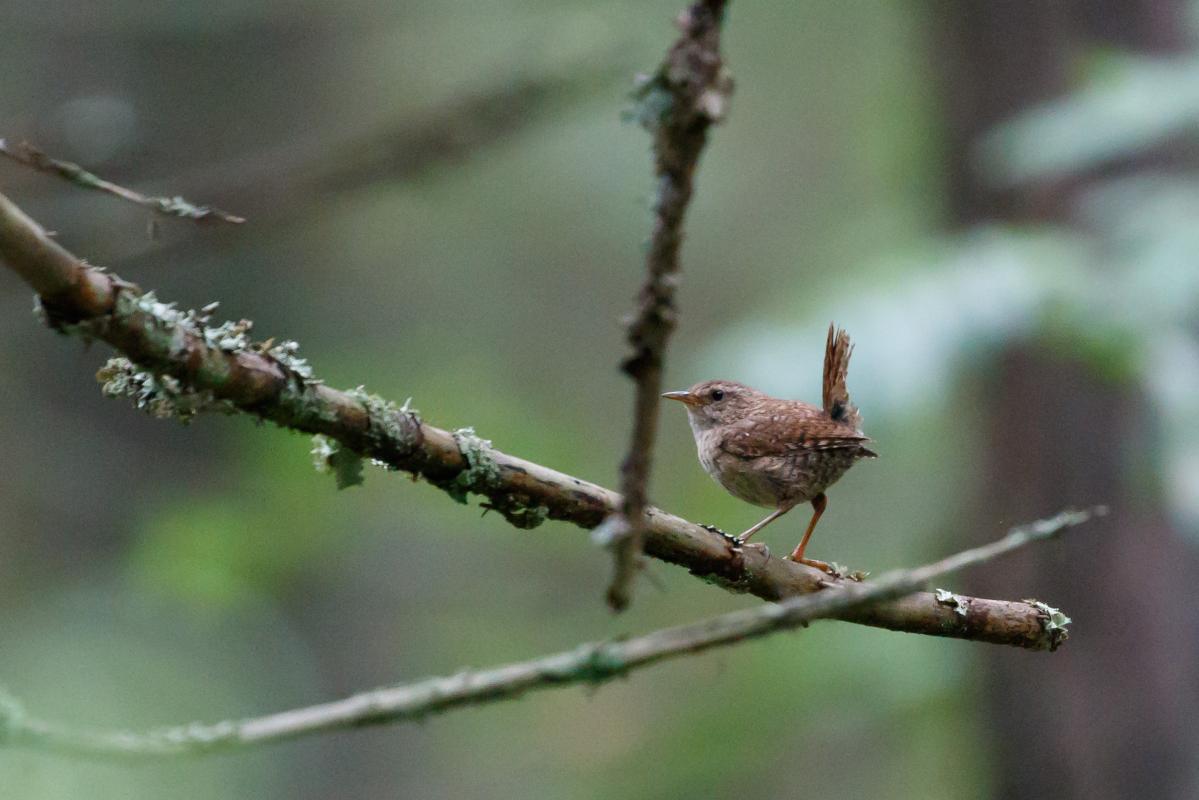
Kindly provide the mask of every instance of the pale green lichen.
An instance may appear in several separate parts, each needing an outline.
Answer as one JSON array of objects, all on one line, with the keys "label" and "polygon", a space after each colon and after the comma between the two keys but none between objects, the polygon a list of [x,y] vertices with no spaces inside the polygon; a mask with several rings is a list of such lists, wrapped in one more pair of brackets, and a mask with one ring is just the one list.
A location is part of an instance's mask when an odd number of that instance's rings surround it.
[{"label": "pale green lichen", "polygon": [[450,479],[434,481],[437,485],[458,502],[466,504],[470,493],[485,495],[487,499],[482,504],[485,513],[493,510],[499,512],[510,524],[522,529],[532,529],[543,523],[550,516],[550,507],[533,502],[533,498],[519,492],[513,492],[507,483],[502,469],[494,457],[490,441],[478,437],[472,428],[466,427],[453,431],[452,435],[466,466]]},{"label": "pale green lichen", "polygon": [[961,597],[945,589],[938,588],[934,590],[935,599],[938,604],[947,606],[953,608],[956,615],[964,619],[968,616],[968,609],[966,604]]},{"label": "pale green lichen", "polygon": [[542,675],[551,682],[571,682],[582,681],[593,684],[599,684],[625,673],[630,668],[626,660],[612,642],[584,643],[576,648],[572,656],[561,664],[556,664],[542,669]]},{"label": "pale green lichen", "polygon": [[456,429],[452,435],[463,458],[468,466],[457,474],[453,482],[444,487],[449,494],[461,503],[465,503],[468,492],[486,493],[501,486],[503,482],[502,472],[491,454],[491,442],[476,435],[472,427]]},{"label": "pale green lichen", "polygon": [[1053,651],[1063,642],[1069,638],[1068,626],[1072,620],[1058,609],[1035,599],[1027,598],[1022,601],[1038,609],[1038,617],[1042,630],[1047,635],[1047,640],[1042,643],[1043,648]]},{"label": "pale green lichen", "polygon": [[622,113],[622,119],[627,122],[634,122],[652,132],[661,127],[669,118],[675,103],[675,97],[662,70],[649,74],[641,74],[636,77],[631,97],[632,102]]},{"label": "pale green lichen", "polygon": [[208,346],[230,353],[247,351],[252,343],[249,334],[253,326],[252,321],[243,319],[236,322],[227,321],[216,327],[204,327],[201,335]]},{"label": "pale green lichen", "polygon": [[[153,291],[141,293],[129,284],[118,284],[112,314],[73,324],[66,324],[47,319],[58,330],[91,339],[100,335],[113,319],[123,319],[126,324],[137,321],[150,345],[150,359],[179,360],[188,355],[189,343],[197,339],[209,348],[230,354],[261,353],[275,360],[288,378],[286,390],[301,391],[305,385],[320,383],[307,361],[298,356],[299,345],[294,341],[254,343],[249,336],[254,324],[249,320],[229,321],[214,326],[209,323],[219,303],[211,303],[199,309],[180,310],[172,303],[160,302]],[[97,374],[107,396],[132,398],[138,407],[158,417],[170,417],[186,422],[202,410],[230,413],[236,410],[230,402],[216,399],[211,390],[195,390],[173,376],[136,366],[125,359],[113,359]],[[200,378],[216,384],[224,377],[223,367],[201,367]],[[214,369],[216,378],[206,374],[206,369]]]},{"label": "pale green lichen", "polygon": [[540,525],[549,518],[549,508],[543,505],[532,506],[515,504],[503,510],[504,516],[515,526],[522,529],[531,529]]},{"label": "pale green lichen", "polygon": [[[174,303],[162,303],[153,291],[140,292],[130,285],[122,284],[117,291],[111,318],[128,319],[137,314],[145,319],[145,330],[155,342],[166,345],[168,356],[179,357],[184,351],[188,336],[196,337],[210,348],[227,353],[261,352],[271,357],[288,373],[306,384],[319,383],[314,377],[311,365],[298,355],[299,345],[294,341],[254,343],[251,337],[253,322],[249,320],[226,321],[218,325],[209,324],[220,303],[213,302],[198,309],[179,310]],[[60,330],[95,339],[101,326],[108,325],[108,317],[71,324],[50,323]],[[35,312],[49,322],[46,312],[39,300],[35,298]]]},{"label": "pale green lichen", "polygon": [[266,353],[300,379],[306,384],[317,384],[323,382],[314,377],[313,369],[306,359],[298,356],[299,344],[293,340],[285,340],[266,349]]},{"label": "pale green lichen", "polygon": [[1033,599],[1027,599],[1023,601],[1038,609],[1041,613],[1041,623],[1044,630],[1051,634],[1057,633],[1063,635],[1067,632],[1067,627],[1073,621],[1067,615],[1043,602]]},{"label": "pale green lichen", "polygon": [[311,452],[315,469],[321,473],[335,475],[338,490],[363,484],[363,459],[356,453],[344,447],[337,441],[321,434],[312,437],[313,445]]},{"label": "pale green lichen", "polygon": [[[358,402],[366,409],[369,419],[369,435],[376,450],[408,452],[415,450],[420,444],[420,426],[419,411],[411,405],[412,397],[408,398],[402,406],[397,406],[394,402],[368,392],[361,385],[346,393]],[[398,467],[380,459],[373,459],[372,463],[391,470],[399,469]]]},{"label": "pale green lichen", "polygon": [[336,442],[324,435],[318,434],[312,437],[313,446],[310,453],[313,457],[313,465],[317,472],[330,473],[330,460],[339,447]]},{"label": "pale green lichen", "polygon": [[95,373],[104,395],[111,398],[124,398],[132,400],[136,407],[157,418],[164,419],[175,419],[186,425],[200,412],[216,412],[230,414],[238,411],[230,401],[217,399],[210,391],[195,391],[185,388],[180,381],[169,375],[160,375],[141,369],[123,357],[111,358]]}]

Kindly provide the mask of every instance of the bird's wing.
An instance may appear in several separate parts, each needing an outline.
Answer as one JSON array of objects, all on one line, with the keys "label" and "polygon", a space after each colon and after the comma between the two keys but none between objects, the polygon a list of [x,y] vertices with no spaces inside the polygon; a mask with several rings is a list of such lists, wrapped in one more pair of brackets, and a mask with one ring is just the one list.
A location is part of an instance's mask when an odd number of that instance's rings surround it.
[{"label": "bird's wing", "polygon": [[797,402],[785,415],[752,414],[729,426],[720,444],[721,449],[732,455],[748,459],[769,456],[783,455],[801,450],[830,450],[851,448],[860,451],[869,439],[858,432],[852,425],[830,419],[821,409]]}]

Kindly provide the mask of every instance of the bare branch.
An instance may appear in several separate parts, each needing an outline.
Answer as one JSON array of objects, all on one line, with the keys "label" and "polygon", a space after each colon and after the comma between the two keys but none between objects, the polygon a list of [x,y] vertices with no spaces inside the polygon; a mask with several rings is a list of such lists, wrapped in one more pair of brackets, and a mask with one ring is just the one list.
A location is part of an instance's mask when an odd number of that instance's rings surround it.
[{"label": "bare branch", "polygon": [[[467,493],[480,494],[512,524],[529,529],[549,517],[593,529],[621,507],[621,496],[603,487],[499,451],[468,431],[450,432],[422,422],[415,412],[359,390],[342,391],[320,384],[289,342],[252,344],[247,336],[249,322],[207,327],[206,312],[180,312],[112,274],[86,265],[59,245],[4,196],[0,194],[0,257],[38,292],[49,324],[64,332],[102,340],[119,349],[151,377],[170,377],[182,391],[198,396],[188,406],[246,413],[297,431],[326,436],[352,452],[422,477],[464,502]],[[737,548],[729,540],[651,506],[644,511],[646,554],[688,568],[693,574],[731,590],[773,600],[850,584],[811,567],[772,557],[760,548]],[[845,610],[837,618],[889,629],[1050,650],[1061,640],[1044,628],[1044,613],[1028,603],[960,597],[952,605],[928,592]]]},{"label": "bare branch", "polygon": [[638,90],[637,119],[653,134],[656,186],[654,223],[646,258],[647,279],[639,294],[637,315],[628,324],[627,338],[633,352],[622,362],[622,368],[636,383],[633,425],[629,449],[621,467],[624,499],[620,517],[609,524],[614,556],[614,575],[607,594],[609,605],[618,612],[629,604],[634,579],[640,565],[645,533],[644,514],[648,504],[648,480],[656,431],[663,364],[667,341],[675,325],[674,293],[679,269],[684,217],[693,192],[693,175],[706,142],[708,129],[723,116],[732,88],[720,55],[720,34],[726,0],[697,0],[677,19],[681,34],[654,75],[644,81]]},{"label": "bare branch", "polygon": [[[562,65],[520,77],[501,71],[491,82],[453,96],[411,115],[353,131],[341,120],[332,131],[297,132],[286,141],[160,179],[158,184],[186,186],[197,195],[226,198],[256,222],[274,222],[329,206],[333,194],[362,190],[376,184],[401,184],[416,180],[436,169],[477,156],[482,151],[520,136],[544,120],[548,112],[589,97],[589,92],[614,80],[623,49],[607,47],[578,54]],[[167,238],[131,237],[110,256],[115,264],[146,256],[168,257],[191,240],[194,230],[176,227]]]},{"label": "bare branch", "polygon": [[[1003,539],[919,568],[892,572],[867,585],[856,585],[728,613],[693,624],[664,629],[631,639],[583,644],[575,649],[523,662],[372,690],[336,701],[255,718],[175,727],[144,733],[78,730],[26,716],[14,701],[0,708],[0,731],[7,730],[6,741],[12,745],[69,754],[109,758],[142,759],[237,749],[336,730],[415,720],[447,710],[519,697],[526,692],[583,683],[596,685],[657,662],[792,629],[818,619],[842,616],[883,601],[901,597],[946,573],[979,564],[1033,542],[1045,540],[1107,511],[1098,508],[1086,511],[1065,511],[1053,518],[1012,529]],[[1068,619],[1041,603],[1042,627],[1063,632]]]},{"label": "bare branch", "polygon": [[80,187],[110,194],[165,216],[186,219],[201,223],[207,223],[216,221],[234,224],[244,223],[245,219],[212,207],[195,205],[178,196],[172,198],[147,196],[98,177],[77,164],[52,158],[26,141],[14,146],[0,138],[0,154],[16,162],[42,172],[57,175]]}]

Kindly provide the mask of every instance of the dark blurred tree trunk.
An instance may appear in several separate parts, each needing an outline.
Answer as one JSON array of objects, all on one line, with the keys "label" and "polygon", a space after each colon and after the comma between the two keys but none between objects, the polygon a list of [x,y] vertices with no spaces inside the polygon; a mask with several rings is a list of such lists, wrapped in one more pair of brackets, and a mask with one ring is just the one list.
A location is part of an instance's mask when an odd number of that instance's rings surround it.
[{"label": "dark blurred tree trunk", "polygon": [[[1115,512],[1100,524],[1049,549],[1020,554],[988,570],[978,589],[1041,596],[1059,604],[1075,618],[1070,643],[1054,656],[989,651],[983,660],[989,731],[996,756],[994,780],[997,796],[1005,798],[1193,798],[1199,749],[1199,687],[1192,668],[1199,650],[1199,628],[1191,618],[1199,571],[1195,552],[1169,528],[1146,475],[1148,458],[1137,448],[1151,436],[1148,406],[1133,387],[1100,378],[1092,367],[1031,343],[1014,345],[1001,355],[994,382],[981,388],[986,425],[984,447],[978,454],[986,486],[977,502],[977,523],[964,529],[985,532],[1073,505],[1108,503]],[[949,211],[955,226],[988,221],[1067,222],[1072,202],[1089,176],[999,193],[983,184],[971,168],[970,153],[979,136],[996,123],[1066,91],[1073,59],[1094,44],[1116,45],[1148,53],[1171,53],[1183,44],[1185,4],[1179,0],[1115,0],[1060,2],[1041,0],[939,0],[934,4],[940,36],[934,51],[934,68],[941,77],[947,130]],[[1165,150],[1153,159],[1173,160]]]}]

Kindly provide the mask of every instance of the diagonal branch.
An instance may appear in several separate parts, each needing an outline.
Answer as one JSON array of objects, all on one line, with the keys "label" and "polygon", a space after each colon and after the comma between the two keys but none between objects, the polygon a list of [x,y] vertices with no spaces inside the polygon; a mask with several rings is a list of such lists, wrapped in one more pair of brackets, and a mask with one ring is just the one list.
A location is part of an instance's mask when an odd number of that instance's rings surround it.
[{"label": "diagonal branch", "polygon": [[[348,392],[325,386],[313,377],[311,368],[295,355],[294,343],[253,345],[246,334],[249,323],[207,327],[204,314],[180,312],[114,275],[84,264],[54,241],[6,197],[0,194],[0,258],[37,291],[48,322],[61,331],[108,342],[136,363],[146,378],[135,390],[139,402],[160,410],[179,400],[189,407],[248,414],[303,433],[321,434],[355,454],[419,476],[464,502],[467,492],[481,495],[512,524],[529,529],[549,517],[593,529],[621,507],[621,496],[600,486],[499,451],[467,431],[452,432],[424,423],[415,412],[359,390]],[[845,584],[811,567],[776,558],[757,548],[738,549],[727,539],[651,506],[644,512],[646,554],[685,567],[695,575],[735,592],[747,592],[770,601]],[[1061,641],[1061,635],[1046,628],[1044,611],[1029,603],[956,596],[952,604],[929,592],[841,611],[838,619],[896,630],[1050,650]],[[147,379],[159,379],[155,389]]]},{"label": "diagonal branch", "polygon": [[[0,731],[8,731],[0,743],[55,752],[109,758],[143,759],[238,749],[329,731],[422,719],[445,710],[515,698],[527,692],[582,683],[596,685],[657,662],[797,628],[817,619],[841,616],[885,600],[902,597],[945,573],[979,564],[1033,542],[1045,540],[1106,511],[1100,507],[1089,511],[1065,511],[1053,518],[1012,529],[1004,538],[922,567],[890,573],[867,585],[857,585],[724,614],[697,623],[664,629],[631,639],[583,644],[577,648],[528,661],[372,690],[328,703],[253,718],[175,727],[144,733],[78,730],[26,716],[14,701],[0,708]],[[1046,606],[1046,627],[1061,626],[1070,621]]]},{"label": "diagonal branch", "polygon": [[656,183],[653,228],[646,257],[647,279],[639,294],[637,315],[628,323],[627,336],[632,352],[622,363],[623,370],[635,381],[634,421],[629,449],[621,468],[624,499],[620,513],[607,527],[614,554],[614,575],[607,594],[609,605],[618,612],[629,604],[633,582],[639,567],[645,533],[643,519],[648,503],[647,487],[656,430],[666,343],[675,325],[674,293],[679,269],[684,217],[693,192],[694,174],[711,125],[722,119],[733,85],[724,70],[720,49],[720,34],[726,0],[697,0],[677,19],[681,34],[656,72],[639,87],[636,117],[652,133]]},{"label": "diagonal branch", "polygon": [[208,206],[197,206],[178,196],[172,198],[148,196],[98,177],[77,164],[53,158],[27,142],[14,146],[0,138],[0,154],[16,162],[45,173],[57,175],[80,187],[107,193],[166,216],[191,220],[202,223],[217,221],[234,224],[244,223],[246,219]]}]

